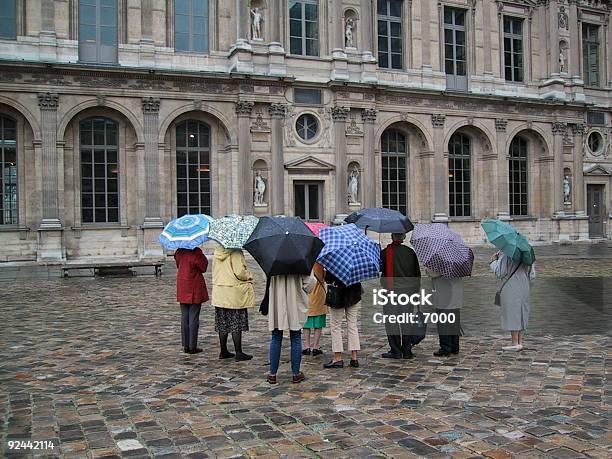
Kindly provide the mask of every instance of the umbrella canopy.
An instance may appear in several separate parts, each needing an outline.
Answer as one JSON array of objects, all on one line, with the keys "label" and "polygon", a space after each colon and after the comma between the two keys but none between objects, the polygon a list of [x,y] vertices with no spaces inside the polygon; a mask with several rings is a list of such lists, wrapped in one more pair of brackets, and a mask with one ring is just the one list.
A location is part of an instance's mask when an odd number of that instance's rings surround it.
[{"label": "umbrella canopy", "polygon": [[329,227],[329,225],[323,223],[315,222],[305,222],[306,225],[318,238],[320,229]]},{"label": "umbrella canopy", "polygon": [[300,218],[276,216],[260,218],[258,223],[244,247],[254,258],[268,277],[276,275],[289,274],[310,274],[313,265],[322,248],[323,244],[305,224]]},{"label": "umbrella canopy", "polygon": [[158,238],[158,242],[163,245],[165,249],[169,250],[182,248],[187,249],[194,249],[203,243],[208,240],[209,229],[210,223],[214,220],[210,216],[202,214],[195,214],[191,215],[185,215],[168,223]]},{"label": "umbrella canopy", "polygon": [[229,215],[215,220],[210,225],[209,238],[216,241],[227,249],[241,249],[249,238],[256,226],[259,219],[254,216]]},{"label": "umbrella canopy", "polygon": [[378,278],[380,267],[380,245],[369,238],[353,224],[338,226],[320,229],[320,238],[325,244],[317,261],[344,284],[348,286],[369,279]]},{"label": "umbrella canopy", "polygon": [[344,219],[346,223],[355,223],[356,226],[362,229],[368,229],[380,233],[406,233],[412,231],[413,225],[409,218],[398,211],[384,208],[367,208],[354,212]]},{"label": "umbrella canopy", "polygon": [[515,262],[522,262],[528,265],[532,265],[535,261],[535,254],[533,248],[529,243],[525,237],[509,224],[499,220],[493,219],[487,219],[481,225],[486,234],[488,240]]},{"label": "umbrella canopy", "polygon": [[416,224],[411,236],[411,243],[419,259],[425,267],[439,274],[443,277],[450,278],[466,277],[471,275],[474,258],[473,251],[467,246],[463,242],[460,236],[449,229],[447,225],[437,223],[433,224]]}]

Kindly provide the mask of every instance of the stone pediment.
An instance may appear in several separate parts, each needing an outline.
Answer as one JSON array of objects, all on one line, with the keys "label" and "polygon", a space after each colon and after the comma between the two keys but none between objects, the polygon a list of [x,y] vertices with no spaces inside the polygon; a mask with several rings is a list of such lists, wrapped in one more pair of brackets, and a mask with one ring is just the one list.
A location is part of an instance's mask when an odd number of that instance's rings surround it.
[{"label": "stone pediment", "polygon": [[315,172],[327,172],[331,171],[335,169],[335,165],[332,164],[310,155],[285,163],[284,168],[290,171]]},{"label": "stone pediment", "polygon": [[598,164],[592,164],[590,165],[585,165],[584,168],[584,175],[591,175],[608,176],[612,175],[612,173],[608,170],[602,165]]}]

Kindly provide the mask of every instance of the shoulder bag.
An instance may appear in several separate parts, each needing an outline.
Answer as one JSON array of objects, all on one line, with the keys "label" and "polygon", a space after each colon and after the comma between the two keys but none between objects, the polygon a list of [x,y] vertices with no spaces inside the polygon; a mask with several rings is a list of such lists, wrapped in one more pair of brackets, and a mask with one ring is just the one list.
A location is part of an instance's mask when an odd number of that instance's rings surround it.
[{"label": "shoulder bag", "polygon": [[501,292],[505,286],[508,281],[509,281],[519,268],[522,264],[522,260],[514,270],[509,277],[506,278],[506,279],[501,286],[497,291],[495,296],[495,300],[494,304],[498,306],[501,306]]}]

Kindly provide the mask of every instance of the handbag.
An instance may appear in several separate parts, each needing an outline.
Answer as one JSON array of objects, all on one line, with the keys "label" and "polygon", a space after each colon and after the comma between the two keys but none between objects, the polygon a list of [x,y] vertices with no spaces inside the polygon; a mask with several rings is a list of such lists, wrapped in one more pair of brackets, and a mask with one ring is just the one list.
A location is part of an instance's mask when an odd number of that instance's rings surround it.
[{"label": "handbag", "polygon": [[501,306],[501,292],[505,286],[506,284],[510,279],[516,272],[523,262],[521,261],[514,270],[509,277],[505,280],[501,286],[497,291],[495,297],[494,304],[498,306]]},{"label": "handbag", "polygon": [[344,297],[342,288],[334,284],[329,284],[327,288],[326,297],[326,303],[328,307],[333,308],[344,308]]},{"label": "handbag", "polygon": [[419,306],[417,306],[416,319],[416,323],[411,323],[411,329],[412,327],[410,338],[411,343],[413,346],[418,344],[425,339],[427,326],[424,315],[421,311]]}]

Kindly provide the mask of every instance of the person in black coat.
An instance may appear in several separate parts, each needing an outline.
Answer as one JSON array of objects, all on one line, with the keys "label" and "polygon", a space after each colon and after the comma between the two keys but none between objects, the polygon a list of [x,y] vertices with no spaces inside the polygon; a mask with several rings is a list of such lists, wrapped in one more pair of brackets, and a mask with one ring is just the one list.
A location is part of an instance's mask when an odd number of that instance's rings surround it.
[{"label": "person in black coat", "polygon": [[[391,244],[381,251],[381,286],[398,294],[404,293],[409,295],[420,292],[420,282],[421,274],[418,259],[414,250],[402,243],[405,239],[406,235],[402,233],[393,233]],[[390,347],[390,351],[382,354],[382,358],[407,359],[413,358],[410,331],[410,324],[396,324],[384,323]],[[394,315],[413,312],[412,305],[400,306],[388,304],[382,307],[384,314]]]}]

